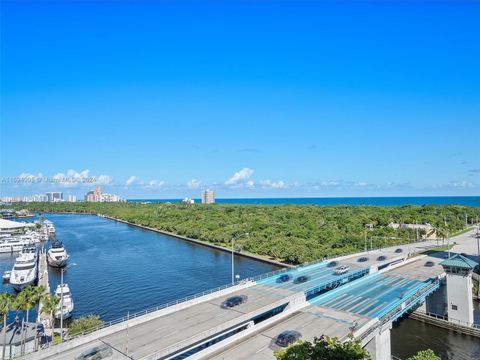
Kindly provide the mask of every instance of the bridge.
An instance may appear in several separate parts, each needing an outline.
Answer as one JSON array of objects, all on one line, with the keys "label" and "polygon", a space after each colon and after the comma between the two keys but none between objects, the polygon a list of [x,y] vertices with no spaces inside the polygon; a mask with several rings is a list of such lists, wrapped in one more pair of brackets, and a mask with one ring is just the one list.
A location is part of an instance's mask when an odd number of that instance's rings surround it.
[{"label": "bridge", "polygon": [[[272,359],[274,351],[280,349],[275,343],[276,337],[285,330],[295,331],[301,334],[302,339],[309,340],[322,335],[335,336],[344,341],[351,335],[360,340],[376,360],[390,358],[390,329],[393,322],[421,304],[432,294],[438,290],[445,277],[444,269],[440,264],[444,258],[416,254],[437,244],[433,242],[423,242],[360,253],[317,262],[279,271],[243,281],[235,285],[222,288],[159,307],[110,324],[103,328],[29,355],[27,359],[75,359],[96,349],[107,349],[111,354],[109,359],[253,359]],[[245,300],[242,304],[225,310],[221,303],[233,296],[240,296]],[[281,274],[288,274],[293,280],[304,275],[307,280],[303,282],[290,281],[278,282]],[[349,266],[349,272],[337,275],[334,269],[340,265]]]}]

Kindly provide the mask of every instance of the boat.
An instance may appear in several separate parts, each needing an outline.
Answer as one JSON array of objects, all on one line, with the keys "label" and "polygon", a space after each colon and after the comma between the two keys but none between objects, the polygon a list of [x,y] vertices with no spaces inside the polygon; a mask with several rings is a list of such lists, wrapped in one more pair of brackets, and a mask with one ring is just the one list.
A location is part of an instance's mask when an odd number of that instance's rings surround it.
[{"label": "boat", "polygon": [[47,255],[47,261],[50,266],[55,267],[61,267],[65,266],[69,257],[61,241],[56,240],[52,244],[50,249],[48,250]]},{"label": "boat", "polygon": [[10,284],[16,289],[14,290],[20,291],[26,287],[30,285],[34,284],[37,278],[37,257],[36,253],[22,251],[17,258],[11,272],[10,280]]},{"label": "boat", "polygon": [[5,271],[2,276],[3,280],[4,283],[8,283],[10,279],[11,275],[11,271]]},{"label": "boat", "polygon": [[[63,289],[61,284],[58,284],[54,295],[59,299],[59,304],[58,302],[57,308],[54,314],[55,318],[60,319],[63,312],[63,319],[66,319],[72,316],[72,313],[74,309],[74,304],[72,296],[68,284],[63,284]],[[63,296],[63,301],[61,300]]]},{"label": "boat", "polygon": [[48,220],[44,220],[44,222],[43,222],[46,227],[47,232],[50,237],[53,237],[55,235],[56,231],[54,226],[52,222]]},{"label": "boat", "polygon": [[25,239],[14,237],[9,237],[7,238],[3,238],[0,242],[0,253],[10,253],[19,252],[23,249],[25,245],[31,245],[34,243],[29,239]]}]

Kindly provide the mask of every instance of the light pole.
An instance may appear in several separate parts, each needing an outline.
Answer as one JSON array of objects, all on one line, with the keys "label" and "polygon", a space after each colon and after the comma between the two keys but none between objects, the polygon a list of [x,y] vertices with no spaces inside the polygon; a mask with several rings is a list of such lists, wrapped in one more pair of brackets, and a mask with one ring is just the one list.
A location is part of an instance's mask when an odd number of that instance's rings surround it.
[{"label": "light pole", "polygon": [[68,268],[77,265],[74,263],[71,264],[63,268],[61,268],[61,290],[60,309],[60,324],[61,332],[60,336],[61,338],[61,342],[63,342],[63,315],[64,309],[63,311],[64,300],[63,291],[64,287],[63,278],[64,271],[68,269]]},{"label": "light pole", "polygon": [[244,233],[236,236],[232,236],[231,241],[231,278],[232,284],[233,286],[235,282],[234,267],[234,241],[238,239],[243,236],[249,236],[249,233]]}]

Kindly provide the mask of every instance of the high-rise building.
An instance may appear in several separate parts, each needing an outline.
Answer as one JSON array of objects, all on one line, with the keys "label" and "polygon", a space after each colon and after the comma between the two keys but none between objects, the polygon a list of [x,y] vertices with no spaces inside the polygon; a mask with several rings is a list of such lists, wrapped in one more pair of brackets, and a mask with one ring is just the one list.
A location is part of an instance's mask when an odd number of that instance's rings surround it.
[{"label": "high-rise building", "polygon": [[215,195],[214,191],[210,189],[207,189],[202,192],[202,204],[211,204],[215,203]]},{"label": "high-rise building", "polygon": [[54,202],[63,201],[63,193],[61,192],[47,192],[46,194],[48,203],[49,202]]},{"label": "high-rise building", "polygon": [[75,195],[70,194],[69,196],[68,194],[68,202],[76,202],[77,200]]},{"label": "high-rise building", "polygon": [[87,202],[120,202],[123,200],[118,195],[103,193],[100,187],[98,187],[94,190],[89,191],[85,196],[84,199]]}]

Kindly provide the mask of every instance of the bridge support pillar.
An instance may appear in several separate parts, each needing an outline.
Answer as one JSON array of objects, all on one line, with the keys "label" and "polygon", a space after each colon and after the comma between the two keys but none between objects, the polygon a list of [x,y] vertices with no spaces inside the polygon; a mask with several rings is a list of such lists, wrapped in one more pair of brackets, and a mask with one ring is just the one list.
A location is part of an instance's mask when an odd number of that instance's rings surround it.
[{"label": "bridge support pillar", "polygon": [[382,360],[391,359],[391,346],[390,331],[391,327],[382,330],[382,331],[377,333],[366,345],[365,348],[370,354],[373,360]]}]

